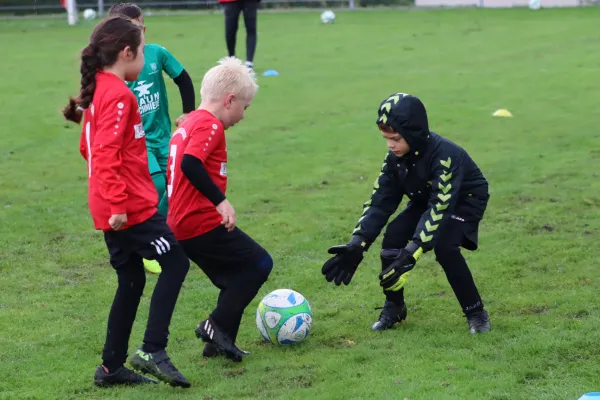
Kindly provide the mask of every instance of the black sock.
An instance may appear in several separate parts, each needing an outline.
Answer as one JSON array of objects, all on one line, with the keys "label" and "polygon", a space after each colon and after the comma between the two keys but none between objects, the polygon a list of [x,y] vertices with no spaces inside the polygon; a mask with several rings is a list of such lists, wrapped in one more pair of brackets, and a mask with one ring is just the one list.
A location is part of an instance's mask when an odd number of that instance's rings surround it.
[{"label": "black sock", "polygon": [[101,365],[108,374],[113,374],[123,366],[124,365],[117,362],[106,362]]},{"label": "black sock", "polygon": [[149,353],[154,353],[162,349],[158,346],[154,344],[150,343],[144,343],[142,349],[144,352]]},{"label": "black sock", "polygon": [[385,291],[386,300],[395,304],[396,305],[400,305],[404,304],[404,288],[403,288],[398,291],[394,292],[390,291]]}]

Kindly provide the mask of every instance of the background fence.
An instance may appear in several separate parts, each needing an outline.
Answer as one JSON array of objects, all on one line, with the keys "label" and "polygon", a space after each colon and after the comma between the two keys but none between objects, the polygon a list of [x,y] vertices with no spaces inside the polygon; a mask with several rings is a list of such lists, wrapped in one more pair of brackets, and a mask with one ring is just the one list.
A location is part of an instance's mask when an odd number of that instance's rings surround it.
[{"label": "background fence", "polygon": [[[261,0],[261,9],[292,8],[309,8],[313,9],[340,8],[358,8],[384,6],[389,7],[434,6],[463,7],[526,7],[529,0]],[[23,16],[32,16],[36,15],[47,16],[66,16],[66,11],[62,6],[59,0],[0,0],[0,17]],[[202,10],[206,11],[219,10],[218,0],[144,0],[135,2],[145,10],[168,13],[179,11]],[[600,5],[600,0],[541,0],[542,7],[559,7]],[[119,0],[108,1],[100,0],[78,0],[77,7],[79,13],[88,7],[99,11],[100,15]]]},{"label": "background fence", "polygon": [[[355,8],[377,6],[409,6],[414,5],[414,0],[261,0],[261,8]],[[12,15],[59,14],[67,14],[59,0],[0,0],[0,14],[5,16]],[[145,0],[136,2],[141,7],[146,10],[150,9],[159,11],[190,10],[215,10],[219,8],[217,0]],[[111,6],[120,1],[111,1],[79,0],[76,5],[79,11],[88,8],[106,10]]]}]

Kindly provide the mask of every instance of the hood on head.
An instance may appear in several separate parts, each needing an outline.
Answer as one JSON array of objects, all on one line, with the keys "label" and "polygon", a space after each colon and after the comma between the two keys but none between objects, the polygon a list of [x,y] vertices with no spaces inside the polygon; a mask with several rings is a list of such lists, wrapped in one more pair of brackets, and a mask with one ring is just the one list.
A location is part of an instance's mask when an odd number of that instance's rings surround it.
[{"label": "hood on head", "polygon": [[377,124],[383,124],[389,126],[406,140],[410,147],[411,153],[424,149],[427,145],[430,135],[426,110],[424,105],[418,97],[402,93],[394,93],[381,102],[378,112]]}]

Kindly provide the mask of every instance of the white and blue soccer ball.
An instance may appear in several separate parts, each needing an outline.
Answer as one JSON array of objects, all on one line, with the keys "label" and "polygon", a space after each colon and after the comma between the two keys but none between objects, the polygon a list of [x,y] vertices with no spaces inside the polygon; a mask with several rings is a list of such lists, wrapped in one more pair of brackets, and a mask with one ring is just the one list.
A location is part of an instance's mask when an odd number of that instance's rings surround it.
[{"label": "white and blue soccer ball", "polygon": [[91,20],[96,19],[97,15],[96,11],[94,9],[88,8],[83,11],[83,16],[85,20]]},{"label": "white and blue soccer ball", "polygon": [[277,289],[264,297],[258,307],[256,314],[256,321],[258,329],[261,335],[265,340],[275,344],[291,344],[303,341],[308,336],[312,326],[312,312],[308,301],[302,294],[290,289]]},{"label": "white and blue soccer ball", "polygon": [[335,22],[335,19],[336,17],[333,11],[329,10],[327,10],[322,12],[320,17],[323,24],[331,24]]}]

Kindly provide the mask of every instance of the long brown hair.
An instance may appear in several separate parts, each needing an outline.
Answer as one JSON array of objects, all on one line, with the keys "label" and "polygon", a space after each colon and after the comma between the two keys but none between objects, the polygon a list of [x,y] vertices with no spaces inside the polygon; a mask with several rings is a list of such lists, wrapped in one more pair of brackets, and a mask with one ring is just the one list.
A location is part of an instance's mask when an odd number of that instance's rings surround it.
[{"label": "long brown hair", "polygon": [[119,53],[128,45],[137,56],[137,51],[142,39],[142,31],[140,27],[123,17],[111,17],[99,23],[94,29],[91,35],[89,44],[82,50],[80,70],[81,76],[81,87],[77,98],[69,97],[69,103],[63,110],[63,114],[66,119],[80,124],[82,117],[82,111],[88,107],[92,101],[96,87],[96,73],[103,68],[113,66],[118,58]]}]

